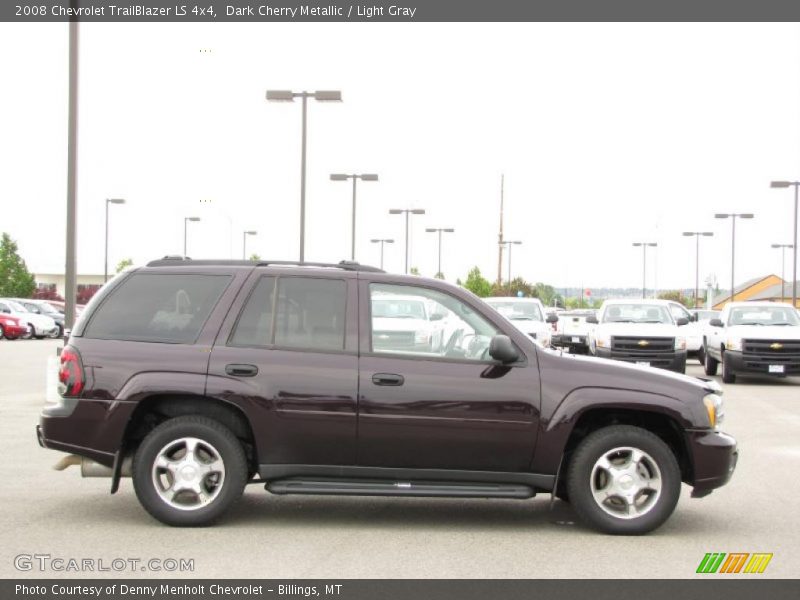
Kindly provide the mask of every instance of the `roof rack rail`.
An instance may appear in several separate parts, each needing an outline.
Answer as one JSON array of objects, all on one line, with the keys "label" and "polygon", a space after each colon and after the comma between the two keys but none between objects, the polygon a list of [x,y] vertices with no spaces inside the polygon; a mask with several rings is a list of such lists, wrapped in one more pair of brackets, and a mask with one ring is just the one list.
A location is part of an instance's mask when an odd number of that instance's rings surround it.
[{"label": "roof rack rail", "polygon": [[194,260],[188,257],[177,255],[167,255],[160,259],[154,260],[147,263],[147,267],[168,266],[176,266],[176,263],[185,263],[200,266],[287,266],[310,267],[340,269],[348,271],[357,271],[383,273],[382,269],[366,265],[362,265],[357,262],[344,260],[337,263],[273,260],[261,260],[257,261],[221,259],[217,260],[209,259]]}]

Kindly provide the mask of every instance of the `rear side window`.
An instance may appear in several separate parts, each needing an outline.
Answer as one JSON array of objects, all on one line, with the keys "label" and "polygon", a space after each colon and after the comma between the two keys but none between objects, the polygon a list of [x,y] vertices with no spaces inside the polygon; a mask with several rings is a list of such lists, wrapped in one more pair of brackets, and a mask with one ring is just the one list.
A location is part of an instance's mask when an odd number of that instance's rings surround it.
[{"label": "rear side window", "polygon": [[258,346],[269,346],[328,351],[343,350],[345,338],[346,284],[344,280],[298,277],[280,277],[277,281],[277,291],[274,277],[263,277],[256,285],[241,313],[230,341],[231,345]]},{"label": "rear side window", "polygon": [[169,343],[193,343],[197,338],[207,318],[230,281],[230,275],[170,274],[140,273],[131,275],[102,303],[91,317],[84,335],[88,338]]}]

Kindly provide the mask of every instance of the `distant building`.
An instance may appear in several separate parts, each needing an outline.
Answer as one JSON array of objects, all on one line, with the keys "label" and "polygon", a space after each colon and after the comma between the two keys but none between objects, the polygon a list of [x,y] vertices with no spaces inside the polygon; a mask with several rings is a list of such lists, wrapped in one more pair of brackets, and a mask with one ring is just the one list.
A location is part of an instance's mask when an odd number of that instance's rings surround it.
[{"label": "distant building", "polygon": [[[791,303],[792,293],[792,283],[784,281],[776,275],[766,275],[745,282],[734,288],[734,301],[759,301],[786,302]],[[730,290],[721,293],[713,298],[713,308],[720,311],[725,304],[731,301]],[[797,287],[800,291],[800,281]],[[800,309],[800,300],[797,305]]]},{"label": "distant building", "polygon": [[[62,273],[53,274],[35,273],[34,276],[36,283],[38,289],[43,290],[54,291],[63,298],[65,297],[65,275]],[[76,278],[77,282],[77,291],[80,296],[82,291],[92,288],[96,289],[104,284],[104,275],[78,274]]]}]

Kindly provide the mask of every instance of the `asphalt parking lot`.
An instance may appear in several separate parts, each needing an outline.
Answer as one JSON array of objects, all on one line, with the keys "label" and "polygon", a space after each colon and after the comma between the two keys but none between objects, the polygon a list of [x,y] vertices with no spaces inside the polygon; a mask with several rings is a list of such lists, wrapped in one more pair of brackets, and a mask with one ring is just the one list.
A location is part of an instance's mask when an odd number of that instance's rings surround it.
[{"label": "asphalt parking lot", "polygon": [[[349,498],[270,495],[254,484],[229,516],[213,528],[173,529],[152,520],[138,504],[130,480],[124,480],[118,495],[109,495],[109,479],[82,479],[75,467],[59,473],[51,468],[62,454],[39,448],[33,432],[45,394],[45,364],[61,341],[0,341],[0,448],[8,471],[0,488],[0,531],[4,532],[0,553],[0,577],[170,576],[232,578],[510,578],[587,577],[690,578],[706,552],[774,552],[765,574],[730,577],[796,577],[800,570],[800,523],[795,514],[800,494],[800,378],[746,380],[725,388],[727,415],[724,428],[740,441],[740,462],[732,483],[701,500],[690,498],[686,485],[676,512],[662,528],[645,537],[611,537],[595,533],[579,524],[569,505],[542,495],[532,501]],[[22,554],[49,554],[52,558],[102,559],[108,564],[114,559],[194,559],[193,573],[18,571],[13,558]],[[703,373],[696,361],[690,361],[689,375]]]}]

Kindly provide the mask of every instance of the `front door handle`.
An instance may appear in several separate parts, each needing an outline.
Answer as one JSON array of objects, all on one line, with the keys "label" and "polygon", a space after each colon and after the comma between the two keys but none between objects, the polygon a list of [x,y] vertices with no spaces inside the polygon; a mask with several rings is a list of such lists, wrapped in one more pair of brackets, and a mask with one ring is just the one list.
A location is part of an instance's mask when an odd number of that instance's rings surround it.
[{"label": "front door handle", "polygon": [[225,368],[225,373],[232,376],[245,377],[250,377],[255,376],[258,372],[258,367],[250,364],[228,364]]},{"label": "front door handle", "polygon": [[372,376],[372,380],[373,384],[381,386],[399,386],[403,385],[404,381],[404,377],[398,374],[382,373],[377,373]]}]

